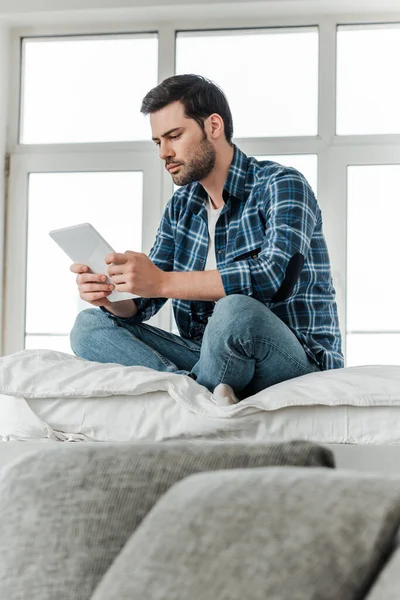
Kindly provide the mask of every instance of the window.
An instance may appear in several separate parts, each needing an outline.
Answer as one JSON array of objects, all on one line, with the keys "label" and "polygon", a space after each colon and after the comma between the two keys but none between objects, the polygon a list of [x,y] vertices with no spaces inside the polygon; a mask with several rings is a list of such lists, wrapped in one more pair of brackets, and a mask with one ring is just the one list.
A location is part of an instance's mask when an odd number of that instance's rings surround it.
[{"label": "window", "polygon": [[82,173],[34,173],[29,176],[28,252],[25,347],[62,349],[70,353],[69,334],[77,313],[90,306],[79,298],[75,283],[75,275],[68,271],[71,261],[49,236],[48,231],[83,222],[91,222],[116,251],[123,252],[127,249],[142,252],[142,216],[143,172],[86,172]]},{"label": "window", "polygon": [[157,84],[158,42],[156,33],[131,36],[122,36],[116,39],[111,36],[80,38],[25,39],[23,43],[23,85],[20,141],[24,144],[58,144],[82,142],[98,142],[140,140],[147,140],[151,137],[148,121],[140,112],[141,101],[146,92]]},{"label": "window", "polygon": [[178,32],[176,48],[176,73],[195,73],[203,75],[220,85],[229,100],[233,116],[235,137],[296,136],[317,135],[318,79],[318,28],[304,28],[282,29],[277,28],[207,32]]},{"label": "window", "polygon": [[[230,102],[234,123],[234,142],[247,154],[297,168],[308,180],[321,204],[324,230],[328,244],[347,365],[387,362],[400,364],[400,323],[396,308],[398,293],[395,263],[398,214],[396,195],[400,185],[400,84],[396,58],[400,55],[400,14],[381,15],[381,24],[363,23],[350,16],[344,24],[333,14],[311,20],[282,15],[279,19],[265,12],[260,18],[252,17],[244,3],[237,3],[243,18],[243,28],[227,29],[226,15],[200,23],[189,15],[169,17],[170,24],[115,20],[109,32],[104,22],[61,26],[56,30],[44,23],[10,33],[16,57],[11,67],[12,79],[8,113],[0,127],[10,129],[11,169],[8,187],[3,352],[8,353],[27,347],[49,347],[70,351],[67,335],[78,311],[82,309],[68,260],[48,236],[48,229],[89,220],[117,249],[141,249],[148,254],[153,243],[161,215],[173,186],[151,141],[150,120],[139,112],[142,97],[161,80],[176,73],[193,72],[202,74],[219,84]],[[158,327],[171,328],[170,303],[153,321]],[[7,81],[0,71],[0,89],[7,90]],[[51,273],[42,273],[43,256]]]},{"label": "window", "polygon": [[400,165],[371,165],[367,166],[349,166],[348,171],[348,222],[347,245],[347,357],[348,365],[361,364],[400,364],[400,314],[398,308],[400,293],[400,279],[397,274],[398,268],[399,245],[398,224],[400,220],[400,208],[396,191],[400,188]]},{"label": "window", "polygon": [[[4,345],[7,354],[28,347],[63,349],[69,352],[68,335],[78,311],[91,306],[79,300],[74,276],[69,269],[71,262],[51,239],[48,234],[51,229],[84,222],[91,222],[117,251],[138,250],[148,253],[155,237],[162,209],[161,196],[161,164],[150,143],[147,148],[125,151],[62,152],[30,154],[13,157],[11,162],[10,195],[13,199],[9,204],[7,228],[11,233],[7,241],[7,266],[4,331]],[[154,325],[161,325],[155,316]]]},{"label": "window", "polygon": [[48,232],[52,229],[84,222],[91,222],[117,251],[134,250],[148,252],[154,239],[162,210],[162,187],[161,164],[153,148],[149,120],[140,113],[141,98],[158,82],[158,33],[133,33],[127,34],[45,37],[27,37],[22,40],[20,58],[21,66],[20,113],[19,132],[14,142],[17,149],[11,158],[9,194],[6,293],[3,343],[6,353],[24,348],[51,348],[70,352],[69,333],[79,310],[91,307],[79,299],[74,276],[69,270],[71,262],[49,237]]},{"label": "window", "polygon": [[342,26],[338,28],[337,39],[337,131],[338,135],[389,134],[400,133],[400,76],[398,67],[400,52],[400,24],[364,26]]}]

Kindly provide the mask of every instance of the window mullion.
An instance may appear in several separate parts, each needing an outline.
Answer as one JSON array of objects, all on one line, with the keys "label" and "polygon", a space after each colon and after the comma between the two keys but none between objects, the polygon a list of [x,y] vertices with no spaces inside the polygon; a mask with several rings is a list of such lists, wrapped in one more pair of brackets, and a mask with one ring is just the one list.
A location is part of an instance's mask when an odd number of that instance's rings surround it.
[{"label": "window mullion", "polygon": [[319,137],[327,143],[330,143],[335,135],[336,107],[336,20],[327,19],[320,22],[319,27],[319,69],[318,118],[318,129]]},{"label": "window mullion", "polygon": [[[173,23],[168,23],[159,28],[158,78],[160,82],[169,77],[175,74],[176,31]],[[162,191],[161,200],[159,208],[160,219],[165,206],[172,195],[173,191],[173,186],[171,177],[163,167],[160,160],[160,166],[162,181]],[[158,326],[168,331],[171,331],[171,304],[169,300],[158,313]],[[155,148],[154,153],[158,152]]]},{"label": "window mullion", "polygon": [[[5,271],[5,290],[4,299],[2,352],[7,354],[21,350],[24,346],[25,324],[25,311],[27,264],[28,179],[28,174],[22,157],[11,156],[6,228]],[[46,275],[44,274],[43,283],[46,284]]]}]

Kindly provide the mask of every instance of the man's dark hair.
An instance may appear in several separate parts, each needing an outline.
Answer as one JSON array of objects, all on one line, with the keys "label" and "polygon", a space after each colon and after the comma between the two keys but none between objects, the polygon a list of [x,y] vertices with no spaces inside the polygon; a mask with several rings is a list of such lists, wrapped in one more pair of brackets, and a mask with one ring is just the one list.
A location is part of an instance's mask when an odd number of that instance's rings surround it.
[{"label": "man's dark hair", "polygon": [[147,93],[142,102],[141,111],[145,115],[157,112],[172,102],[179,101],[183,104],[186,117],[190,118],[196,121],[204,132],[204,120],[212,114],[216,113],[220,115],[223,120],[225,136],[228,143],[232,144],[233,128],[233,123],[231,111],[228,102],[224,93],[216,84],[202,76],[191,74],[185,74],[183,75],[176,75],[168,78]]}]

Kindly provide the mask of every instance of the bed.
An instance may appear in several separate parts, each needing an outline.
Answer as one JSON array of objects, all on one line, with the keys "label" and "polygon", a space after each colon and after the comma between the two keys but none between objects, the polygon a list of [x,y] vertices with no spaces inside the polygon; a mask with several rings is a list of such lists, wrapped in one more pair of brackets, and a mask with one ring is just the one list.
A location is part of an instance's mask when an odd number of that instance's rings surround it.
[{"label": "bed", "polygon": [[37,448],[38,444],[69,443],[72,448],[78,443],[164,441],[180,439],[200,440],[209,439],[225,442],[243,440],[268,441],[304,439],[327,444],[334,450],[338,466],[391,473],[396,472],[400,453],[400,366],[378,365],[347,368],[308,374],[273,386],[233,406],[218,406],[210,392],[187,376],[158,372],[144,368],[89,362],[67,354],[50,350],[26,350],[0,358],[0,441],[0,466]]}]

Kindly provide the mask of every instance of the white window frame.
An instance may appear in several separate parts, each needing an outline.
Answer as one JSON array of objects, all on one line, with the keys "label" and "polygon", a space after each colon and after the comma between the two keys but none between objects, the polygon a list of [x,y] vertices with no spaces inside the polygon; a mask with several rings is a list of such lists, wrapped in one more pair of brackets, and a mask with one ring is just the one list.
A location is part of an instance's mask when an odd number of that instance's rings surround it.
[{"label": "white window frame", "polygon": [[[7,218],[7,231],[18,231],[20,235],[11,235],[7,236],[6,258],[7,262],[5,304],[4,342],[6,353],[15,352],[23,348],[25,341],[25,322],[27,258],[28,204],[28,185],[30,173],[101,172],[143,171],[143,195],[142,242],[143,251],[149,253],[159,222],[160,205],[155,211],[154,198],[161,199],[160,179],[160,172],[162,167],[158,158],[152,148],[141,152],[128,151],[102,152],[97,153],[87,152],[45,154],[41,153],[13,156],[11,160],[10,197],[14,200],[10,203]],[[41,291],[45,296],[49,293],[46,289],[47,282],[51,282],[51,273],[46,273],[46,257],[43,257],[43,275]],[[116,213],[113,218],[123,220],[123,215]],[[57,302],[56,292],[53,301]]]},{"label": "white window frame", "polygon": [[[336,32],[339,25],[382,23],[400,23],[400,13],[308,16],[289,18],[247,16],[244,4],[242,18],[188,19],[176,18],[168,22],[150,22],[126,21],[106,26],[100,23],[63,25],[55,24],[16,29],[11,32],[12,60],[10,91],[10,124],[8,145],[11,155],[11,170],[8,200],[8,216],[6,230],[6,249],[5,306],[3,318],[3,354],[22,349],[20,332],[24,326],[25,296],[23,279],[26,268],[26,255],[22,254],[26,246],[26,213],[16,213],[16,207],[26,195],[26,176],[29,170],[40,166],[44,170],[70,170],[71,165],[84,164],[90,155],[92,168],[123,170],[120,165],[125,164],[128,170],[135,170],[141,157],[148,162],[143,162],[145,191],[144,208],[154,220],[149,230],[159,221],[165,204],[172,192],[172,182],[162,166],[157,170],[150,155],[158,158],[150,142],[136,142],[120,144],[95,144],[22,146],[18,144],[20,38],[28,36],[114,34],[140,33],[157,31],[159,38],[159,81],[174,74],[175,56],[175,36],[178,31],[201,30],[238,29],[317,26],[319,30],[319,51],[318,136],[287,138],[234,138],[235,143],[249,155],[282,154],[318,154],[318,186],[317,195],[324,217],[324,230],[328,243],[344,346],[346,341],[346,299],[347,165],[384,164],[400,164],[400,135],[335,136],[336,110]],[[170,329],[169,312],[162,311],[157,325]],[[18,270],[24,273],[16,276],[14,254],[20,245]],[[152,244],[144,230],[144,245],[146,249]],[[145,181],[151,168],[150,184]]]}]

